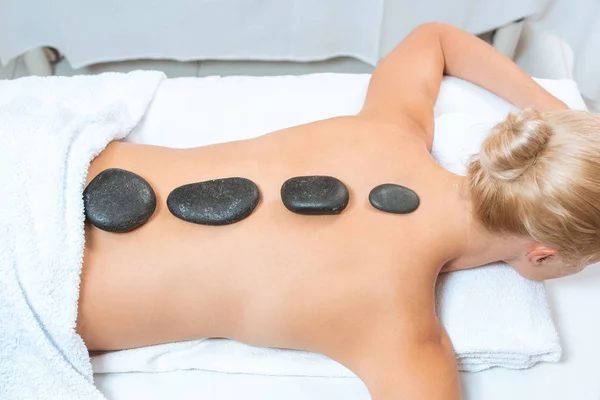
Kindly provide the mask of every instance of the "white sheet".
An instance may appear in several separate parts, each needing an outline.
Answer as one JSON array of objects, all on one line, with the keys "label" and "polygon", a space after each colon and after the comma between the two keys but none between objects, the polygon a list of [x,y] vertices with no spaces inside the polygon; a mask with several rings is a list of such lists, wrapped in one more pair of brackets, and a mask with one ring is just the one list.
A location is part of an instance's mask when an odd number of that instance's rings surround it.
[{"label": "white sheet", "polygon": [[[598,399],[600,391],[596,362],[600,357],[600,345],[596,339],[600,334],[600,323],[595,307],[600,306],[600,267],[596,266],[579,275],[548,283],[548,289],[565,352],[563,360],[557,364],[537,366],[526,371],[493,370],[475,374],[462,374],[464,399],[482,400],[527,399]],[[296,110],[303,107],[308,99],[277,96],[277,84],[267,87],[257,78],[229,78],[256,90],[247,90],[270,105],[262,110],[247,110],[250,99],[225,89],[214,97],[200,101],[203,97],[197,94],[202,90],[202,82],[193,78],[170,80],[164,83],[143,123],[129,137],[138,142],[144,132],[143,141],[159,144],[174,144],[180,147],[202,144],[203,136],[193,122],[210,106],[230,110],[240,117],[231,120],[224,115],[223,126],[215,127],[223,142],[232,139],[228,134],[233,127],[245,130],[247,136],[257,136],[265,131],[252,131],[251,126],[265,126],[265,121],[273,124],[268,130],[281,128],[276,121],[286,120],[292,125],[308,122]],[[94,379],[99,388],[111,399],[145,398],[152,399],[166,398],[255,399],[287,399],[292,400],[342,398],[350,400],[367,400],[368,396],[361,382],[351,378],[328,378],[276,377],[223,374],[203,371],[181,371],[172,373],[150,374],[139,373],[117,374],[97,374]],[[511,108],[489,93],[470,85],[464,85],[462,96],[472,106],[469,111],[480,116],[496,114],[499,108],[506,112]],[[321,119],[357,110],[364,95],[364,90],[335,103],[331,103],[335,93],[322,92],[318,99],[311,99],[311,108],[321,106]],[[580,108],[583,104],[574,83],[570,81],[542,81],[545,87],[574,107]],[[435,110],[438,117],[441,109],[450,112],[464,112],[464,104],[457,104],[443,89]],[[279,83],[284,86],[287,79],[303,79],[306,85],[310,85],[310,77],[279,77]],[[369,77],[359,77],[365,84]]]},{"label": "white sheet", "polygon": [[468,0],[351,0],[229,0],[225,1],[153,0],[107,0],[98,2],[71,0],[52,1],[30,0],[3,0],[0,4],[0,60],[5,64],[11,59],[32,48],[40,46],[53,46],[65,54],[73,68],[100,62],[148,58],[166,58],[180,60],[233,59],[311,61],[341,56],[352,56],[373,65],[417,25],[430,21],[447,22],[475,33],[493,29],[514,20],[533,14],[541,9],[540,0],[489,0],[484,2]]}]

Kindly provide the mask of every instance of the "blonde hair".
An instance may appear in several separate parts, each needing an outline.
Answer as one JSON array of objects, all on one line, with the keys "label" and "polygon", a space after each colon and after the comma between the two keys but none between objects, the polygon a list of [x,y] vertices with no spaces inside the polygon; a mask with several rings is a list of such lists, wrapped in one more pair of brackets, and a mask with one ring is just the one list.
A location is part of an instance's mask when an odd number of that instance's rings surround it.
[{"label": "blonde hair", "polygon": [[582,268],[600,257],[600,116],[586,111],[565,110],[542,113],[532,110],[525,110],[516,114],[509,114],[505,120],[495,126],[483,143],[479,155],[470,162],[468,173],[471,197],[475,214],[486,228],[493,232],[529,237],[540,243],[553,247],[558,250],[562,259],[576,267]]}]

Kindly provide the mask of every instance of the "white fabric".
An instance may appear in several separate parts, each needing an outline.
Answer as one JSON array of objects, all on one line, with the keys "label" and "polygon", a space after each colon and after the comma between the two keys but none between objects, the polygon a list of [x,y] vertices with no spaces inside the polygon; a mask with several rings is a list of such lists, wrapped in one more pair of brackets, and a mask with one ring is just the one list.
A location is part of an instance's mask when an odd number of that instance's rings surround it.
[{"label": "white fabric", "polygon": [[[168,144],[181,147],[235,139],[237,130],[255,136],[267,131],[308,121],[299,110],[311,109],[316,119],[357,112],[365,93],[368,76],[360,76],[348,79],[362,80],[362,88],[338,97],[335,90],[343,90],[344,76],[332,76],[326,80],[339,79],[335,88],[314,81],[312,77],[279,77],[267,82],[260,78],[243,78],[177,79],[164,82],[144,121],[129,137],[132,141]],[[596,399],[600,389],[600,382],[597,378],[597,361],[600,357],[600,321],[595,310],[600,302],[600,266],[592,266],[580,274],[546,283],[566,356],[558,363],[542,363],[530,369],[519,371],[497,368],[474,374],[461,373],[463,399],[499,400],[562,399]],[[150,400],[170,398],[177,399],[209,398],[215,400],[280,400],[304,400],[338,398],[349,400],[365,400],[369,398],[363,384],[357,378],[290,377],[220,373],[196,370],[159,373],[95,373],[95,383],[106,396],[115,400],[141,398]],[[468,113],[486,120],[508,112],[511,107],[493,95],[475,86],[462,82],[450,89],[448,85],[443,86],[435,109],[437,118],[447,113]],[[573,81],[539,80],[541,84],[572,107],[583,108],[584,104]],[[278,91],[277,87],[287,88],[291,80],[300,82],[299,87],[311,91],[318,91],[319,95],[313,98]],[[209,131],[205,128],[202,121],[220,110],[230,110]],[[254,100],[263,105],[260,109],[252,107]],[[203,97],[203,91],[211,91],[210,98]],[[162,364],[162,356],[156,359],[154,365]],[[237,86],[246,88],[244,97]],[[212,90],[217,84],[220,91]],[[470,302],[466,294],[463,301]]]},{"label": "white fabric", "polygon": [[[574,53],[574,79],[579,85],[580,90],[585,97],[596,103],[597,111],[600,111],[600,2],[596,0],[550,0],[547,10],[537,18],[533,18],[531,23],[538,29],[545,30],[554,34],[569,43]],[[534,48],[525,51],[536,52]]]},{"label": "white fabric", "polygon": [[[474,34],[484,33],[525,17],[537,14],[543,9],[543,0],[488,0],[484,1],[462,0],[422,0],[418,1],[404,0],[385,0],[384,13],[381,29],[379,58],[383,57],[392,49],[414,28],[420,24],[432,21],[445,22]],[[375,65],[375,60],[369,60],[370,64]]]},{"label": "white fabric", "polygon": [[[230,374],[198,370],[188,370],[162,373],[127,373],[97,374],[93,377],[98,388],[109,400],[285,400],[369,400],[370,398],[366,387],[361,380],[355,377],[351,378],[266,376],[264,375]],[[487,400],[486,398],[474,397],[475,400]]]},{"label": "white fabric", "polygon": [[3,63],[34,47],[50,45],[64,53],[74,68],[100,62],[152,58],[184,60],[229,59],[313,61],[340,56],[352,56],[373,65],[417,25],[430,21],[447,22],[475,33],[480,33],[540,11],[540,0],[496,0],[481,2],[469,0],[424,0],[417,2],[410,0],[255,0],[199,1],[177,0],[170,1],[156,0],[107,0],[100,2],[69,0],[52,1],[34,0],[3,0],[0,6],[0,58]]},{"label": "white fabric", "polygon": [[[169,79],[161,86],[147,116],[128,138],[132,142],[184,148],[259,136],[265,133],[322,119],[343,115],[354,115],[359,111],[365,96],[370,74],[314,74],[301,76],[255,77],[218,77]],[[482,88],[454,78],[446,77],[434,109],[436,118],[446,113],[467,113],[483,120],[493,120],[516,108]],[[558,96],[573,108],[584,109],[585,105],[578,91],[576,83],[571,80],[551,80],[539,79],[540,83],[552,93]]]},{"label": "white fabric", "polygon": [[61,78],[28,78],[0,83],[0,278],[0,399],[61,398],[98,399],[104,398],[92,385],[92,371],[87,350],[75,329],[84,243],[84,219],[82,191],[90,161],[112,140],[124,137],[139,122],[164,75],[157,72],[137,72],[126,75],[108,74],[93,77]]},{"label": "white fabric", "polygon": [[[254,137],[267,132],[319,119],[356,113],[362,104],[370,75],[316,74],[302,77],[272,77],[262,78],[242,77],[168,80],[161,88],[145,120],[126,140],[134,142],[177,147],[189,147]],[[523,279],[507,266],[454,273],[441,279],[438,289],[440,316],[453,342],[461,370],[477,371],[494,366],[510,368],[527,368],[539,361],[558,361],[561,351],[551,320],[542,285]],[[225,372],[293,376],[353,376],[346,368],[321,356],[302,352],[256,348],[224,340],[202,340],[103,354],[93,358],[94,371],[98,373],[136,371],[171,371],[179,369],[200,369]],[[509,109],[507,104],[493,95],[464,81],[447,77],[443,82],[439,101],[436,107],[437,118],[433,154],[442,165],[456,173],[464,173],[466,158],[476,152],[485,133],[494,122],[500,120]],[[584,107],[576,90],[562,97],[574,107]],[[571,81],[547,82],[549,90],[574,88]],[[466,115],[464,111],[474,114],[476,118]]]},{"label": "white fabric", "polygon": [[574,56],[572,48],[568,43],[557,36],[529,21],[525,21],[522,25],[521,35],[514,56],[515,63],[532,76],[542,76],[548,79],[574,79]]}]

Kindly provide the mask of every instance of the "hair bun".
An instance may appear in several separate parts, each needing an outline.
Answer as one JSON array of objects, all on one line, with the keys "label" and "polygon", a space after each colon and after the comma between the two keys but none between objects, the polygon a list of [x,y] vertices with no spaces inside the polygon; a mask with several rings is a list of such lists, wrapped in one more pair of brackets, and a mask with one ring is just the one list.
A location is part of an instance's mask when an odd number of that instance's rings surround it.
[{"label": "hair bun", "polygon": [[481,168],[493,178],[505,181],[513,181],[524,175],[537,161],[546,148],[554,132],[552,128],[544,120],[540,113],[532,109],[528,109],[516,114],[509,114],[505,120],[494,127],[483,143],[479,156]]}]

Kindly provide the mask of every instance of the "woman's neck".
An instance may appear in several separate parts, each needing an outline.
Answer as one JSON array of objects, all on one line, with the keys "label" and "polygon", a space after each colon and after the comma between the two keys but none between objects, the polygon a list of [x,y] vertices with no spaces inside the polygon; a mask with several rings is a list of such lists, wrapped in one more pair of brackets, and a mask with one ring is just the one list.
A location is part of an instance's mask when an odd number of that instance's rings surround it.
[{"label": "woman's neck", "polygon": [[523,239],[492,234],[487,231],[481,231],[475,228],[466,239],[459,255],[445,264],[440,272],[447,272],[475,268],[497,262],[508,262],[512,259],[517,258],[519,251],[526,247],[526,243]]},{"label": "woman's neck", "polygon": [[527,240],[522,238],[493,233],[484,227],[477,216],[474,214],[472,204],[468,191],[467,179],[464,177],[458,177],[456,183],[457,192],[460,206],[462,210],[460,217],[459,226],[461,226],[460,241],[460,245],[455,257],[444,265],[441,272],[445,272],[475,268],[486,265],[491,263],[510,260],[516,258],[522,250],[526,248]]}]

